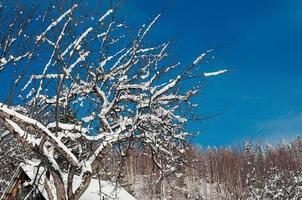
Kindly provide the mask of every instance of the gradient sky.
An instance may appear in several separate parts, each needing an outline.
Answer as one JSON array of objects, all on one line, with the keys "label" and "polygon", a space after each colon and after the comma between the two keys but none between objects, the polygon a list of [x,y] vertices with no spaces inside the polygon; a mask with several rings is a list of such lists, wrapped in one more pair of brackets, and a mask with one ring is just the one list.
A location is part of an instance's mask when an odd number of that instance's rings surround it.
[{"label": "gradient sky", "polygon": [[201,94],[198,98],[199,111],[205,116],[223,112],[223,114],[207,121],[195,123],[192,126],[203,130],[199,136],[192,141],[204,145],[235,145],[245,140],[275,143],[285,139],[289,139],[302,133],[302,15],[302,0],[255,0],[251,1],[243,0],[222,1],[218,0],[169,0],[165,1],[159,0],[148,1],[136,0],[134,1],[125,1],[124,7],[130,22],[143,23],[153,16],[159,13],[163,14],[153,32],[161,40],[173,40],[173,54],[183,63],[189,63],[203,50],[218,48],[213,54],[215,58],[212,63],[213,68],[207,68],[207,70],[226,67],[233,71],[223,76],[208,79]]},{"label": "gradient sky", "polygon": [[[226,67],[232,71],[222,76],[207,79],[201,93],[196,100],[199,104],[199,113],[206,117],[219,113],[223,114],[202,122],[191,123],[190,128],[194,130],[198,129],[202,130],[199,136],[193,139],[193,142],[203,145],[235,145],[247,140],[275,143],[283,139],[289,139],[302,133],[302,13],[302,0],[234,0],[230,1],[214,0],[133,0],[125,1],[120,13],[122,18],[126,16],[126,21],[135,30],[159,13],[163,14],[151,33],[156,41],[172,41],[171,53],[172,58],[186,64],[190,63],[201,53],[210,49],[217,49],[210,55],[216,57],[205,67],[205,71],[213,71]],[[0,92],[10,84],[2,78]],[[95,0],[90,0],[92,6]]]}]

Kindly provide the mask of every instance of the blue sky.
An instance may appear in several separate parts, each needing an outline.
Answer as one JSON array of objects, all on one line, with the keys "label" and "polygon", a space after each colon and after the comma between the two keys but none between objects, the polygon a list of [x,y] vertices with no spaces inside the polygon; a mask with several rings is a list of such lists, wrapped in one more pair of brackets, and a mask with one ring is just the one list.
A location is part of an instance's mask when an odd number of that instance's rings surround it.
[{"label": "blue sky", "polygon": [[[232,71],[224,75],[207,79],[201,92],[196,101],[199,105],[198,112],[205,117],[218,113],[224,113],[209,120],[191,123],[189,128],[193,130],[201,129],[201,134],[192,141],[205,146],[212,145],[218,146],[242,144],[243,140],[248,140],[275,143],[280,141],[284,138],[289,139],[302,133],[302,36],[302,0],[234,0],[230,1],[214,0],[155,0],[151,1],[143,0],[125,1],[120,12],[121,18],[125,17],[127,22],[134,31],[159,13],[163,14],[152,32],[151,41],[172,41],[172,46],[170,50],[172,58],[184,64],[190,63],[201,53],[210,49],[217,49],[210,55],[216,58],[210,60],[210,64],[205,65],[205,71],[215,71],[216,69],[227,68]],[[11,83],[2,78],[0,90],[2,94]],[[90,5],[94,5],[95,0],[89,0]],[[5,97],[0,94],[0,99]]]},{"label": "blue sky", "polygon": [[245,140],[275,143],[284,139],[288,139],[302,133],[302,41],[302,2],[298,0],[256,0],[252,1],[242,0],[225,1],[217,0],[170,0],[164,1],[160,0],[146,1],[137,0],[135,1],[126,1],[124,7],[127,14],[128,21],[138,24],[143,23],[151,17],[159,13],[163,14],[153,33],[160,40],[173,40],[172,54],[183,63],[189,63],[203,50],[218,48],[213,54],[215,58],[207,70],[226,67],[232,71],[225,75],[209,79],[205,83],[204,88],[197,100],[200,105],[198,111],[205,116],[223,112],[223,114],[209,120],[192,124],[192,129],[198,128],[202,129],[201,134],[192,140],[203,145],[235,145]]}]

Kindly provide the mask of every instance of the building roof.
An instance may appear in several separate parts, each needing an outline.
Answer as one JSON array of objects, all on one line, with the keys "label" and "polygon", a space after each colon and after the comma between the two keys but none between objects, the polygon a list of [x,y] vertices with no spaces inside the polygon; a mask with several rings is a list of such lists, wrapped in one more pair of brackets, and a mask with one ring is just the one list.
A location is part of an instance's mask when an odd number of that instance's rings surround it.
[{"label": "building roof", "polygon": [[[84,200],[101,199],[102,196],[107,200],[136,200],[136,198],[134,197],[121,187],[115,184],[108,181],[99,180],[93,178],[90,183],[89,187],[87,189],[80,198],[80,200]],[[48,196],[45,188],[44,187],[44,181],[46,177],[46,170],[42,167],[38,167],[26,164],[21,164],[18,168],[13,177],[10,184],[1,198],[4,199],[5,194],[9,193],[9,192],[13,186],[17,176],[21,176],[22,170],[31,180],[28,184],[33,184],[33,180],[38,180],[38,189],[45,199],[48,200]],[[74,189],[78,187],[81,183],[81,176],[75,176],[73,185]],[[67,173],[62,177],[65,184],[67,181]],[[51,185],[51,179],[50,182]]]}]

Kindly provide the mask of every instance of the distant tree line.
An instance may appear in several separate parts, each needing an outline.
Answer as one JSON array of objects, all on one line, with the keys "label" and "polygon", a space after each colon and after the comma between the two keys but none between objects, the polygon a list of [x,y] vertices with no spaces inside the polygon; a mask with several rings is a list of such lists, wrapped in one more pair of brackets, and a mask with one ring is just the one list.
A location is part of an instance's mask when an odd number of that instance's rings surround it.
[{"label": "distant tree line", "polygon": [[[182,162],[177,168],[173,169],[169,176],[161,179],[159,168],[157,167],[152,158],[152,152],[145,148],[141,149],[137,146],[128,147],[123,155],[117,152],[119,148],[114,148],[101,162],[97,175],[100,179],[113,181],[117,182],[126,188],[139,199],[226,199],[224,200],[246,199],[250,200],[255,199],[259,200],[270,199],[300,199],[302,195],[302,141],[299,136],[291,142],[274,146],[254,144],[248,142],[240,148],[213,148],[215,147],[204,148],[188,144],[181,158]],[[1,160],[0,163],[0,193],[4,190],[17,166],[22,161],[22,157],[26,156],[22,147],[13,137],[7,136],[0,143]],[[170,162],[163,157],[160,160],[161,164]]]},{"label": "distant tree line", "polygon": [[[223,199],[228,200],[249,199],[247,200],[262,199],[300,199],[302,195],[302,141],[300,137],[296,137],[292,142],[279,144],[275,146],[254,144],[247,142],[240,148],[213,148],[215,147],[204,148],[188,144],[185,152],[182,157],[183,164],[172,173],[165,179],[159,180],[160,173],[150,158],[149,152],[145,150],[141,152],[136,148],[131,149],[125,158],[123,166],[123,173],[119,174],[121,183],[125,186],[140,199]],[[114,156],[107,158],[111,166],[106,166],[114,175],[116,166],[121,165],[115,161]],[[163,157],[161,162],[167,162]],[[116,175],[107,178],[117,177],[117,173]]]}]

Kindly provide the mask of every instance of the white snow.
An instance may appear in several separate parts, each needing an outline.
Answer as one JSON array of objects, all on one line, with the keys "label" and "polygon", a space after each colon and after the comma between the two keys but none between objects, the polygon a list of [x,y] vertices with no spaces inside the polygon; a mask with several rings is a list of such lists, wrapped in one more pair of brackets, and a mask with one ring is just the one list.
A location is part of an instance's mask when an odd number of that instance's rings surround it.
[{"label": "white snow", "polygon": [[[100,199],[104,197],[108,198],[108,200],[136,200],[136,198],[135,198],[124,189],[108,181],[99,180],[94,178],[93,178],[90,183],[89,187],[87,189],[80,198],[80,200],[87,200]],[[21,164],[21,167],[28,176],[33,180],[37,174],[37,180],[39,180],[38,187],[39,190],[47,200],[48,200],[47,192],[46,191],[44,187],[44,181],[46,177],[45,171],[43,167],[38,167],[40,168],[27,164]],[[76,176],[75,175],[73,184],[74,190],[78,187],[80,186],[82,179],[80,176]],[[67,185],[67,174],[63,174],[63,181],[66,183],[63,185]],[[50,184],[54,184],[51,182],[50,180]]]},{"label": "white snow", "polygon": [[204,73],[204,76],[207,77],[212,76],[216,76],[224,73],[228,71],[225,69],[226,70],[221,70],[213,72],[208,72]]},{"label": "white snow", "polygon": [[36,127],[48,137],[49,137],[50,140],[55,143],[55,144],[58,148],[59,151],[69,158],[72,163],[77,166],[79,162],[78,161],[78,160],[72,152],[46,127],[42,124],[36,120],[21,114],[15,111],[14,109],[8,108],[8,106],[1,103],[0,104],[0,115],[8,116],[16,118],[19,121],[27,124],[30,126],[34,126]]},{"label": "white snow", "polygon": [[11,133],[9,131],[5,131],[1,133],[0,134],[0,141],[3,137],[4,138]]},{"label": "white snow", "polygon": [[206,54],[207,53],[204,53],[202,54],[198,57],[196,59],[193,63],[195,65],[199,64]]},{"label": "white snow", "polygon": [[102,22],[106,17],[112,13],[113,13],[113,9],[109,9],[99,20],[99,22]]},{"label": "white snow", "polygon": [[211,50],[207,50],[204,54],[203,52],[201,55],[197,57],[193,63],[193,65],[196,65],[200,63],[207,54],[208,53],[212,51],[214,51],[214,49],[209,49]]},{"label": "white snow", "polygon": [[8,62],[7,61],[4,57],[0,59],[0,66],[3,65],[4,65]]},{"label": "white snow", "polygon": [[46,29],[41,35],[37,36],[37,41],[40,41],[46,33],[59,23],[59,22],[72,12],[78,5],[76,4],[72,6],[73,7],[69,9],[58,18],[47,27]]},{"label": "white snow", "polygon": [[152,21],[148,26],[142,35],[140,39],[141,42],[142,40],[145,36],[150,30],[151,28],[161,15],[162,14],[158,14]]}]

